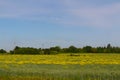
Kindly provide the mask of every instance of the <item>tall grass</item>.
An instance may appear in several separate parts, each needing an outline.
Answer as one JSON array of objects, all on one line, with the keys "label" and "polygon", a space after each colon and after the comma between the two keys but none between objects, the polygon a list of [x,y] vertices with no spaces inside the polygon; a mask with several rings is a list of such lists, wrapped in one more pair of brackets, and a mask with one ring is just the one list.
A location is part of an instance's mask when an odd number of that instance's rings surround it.
[{"label": "tall grass", "polygon": [[[0,80],[120,80],[120,65],[58,65],[48,64],[50,65],[44,64],[37,65],[33,64],[25,64],[23,65],[10,64],[4,66],[7,66],[9,67],[5,68],[1,67],[0,70]],[[1,65],[3,66],[5,65],[3,64]]]}]

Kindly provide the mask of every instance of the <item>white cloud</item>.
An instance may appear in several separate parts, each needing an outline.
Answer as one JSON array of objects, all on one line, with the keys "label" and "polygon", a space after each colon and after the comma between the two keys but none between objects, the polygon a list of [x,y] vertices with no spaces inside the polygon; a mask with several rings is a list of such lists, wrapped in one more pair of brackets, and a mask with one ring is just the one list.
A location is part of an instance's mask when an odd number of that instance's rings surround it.
[{"label": "white cloud", "polygon": [[0,17],[3,18],[27,18],[31,17],[32,19],[33,15],[35,17],[36,15],[36,17],[41,15],[45,15],[51,13],[51,9],[50,11],[48,8],[46,8],[39,6],[35,6],[35,4],[32,5],[31,3],[27,3],[27,2],[23,4],[21,3],[9,1],[5,0],[7,1],[1,0],[0,3],[0,10],[1,8],[0,13]]},{"label": "white cloud", "polygon": [[111,27],[120,26],[120,22],[119,24],[120,18],[120,3],[117,3],[107,4],[103,6],[91,6],[89,3],[89,6],[87,2],[86,4],[88,5],[81,5],[82,3],[85,4],[85,3],[81,1],[81,2],[76,1],[76,2],[72,0],[65,0],[65,3],[63,3],[67,6],[68,14],[69,14],[73,17],[74,17],[73,21],[70,22],[70,24],[73,23],[73,24],[77,24],[81,26],[86,26],[101,27]]},{"label": "white cloud", "polygon": [[[87,3],[87,1],[75,0],[61,0],[58,4],[56,0],[56,3],[61,9],[58,10],[53,7],[46,5],[49,4],[48,0],[44,1],[45,2],[40,1],[39,3],[41,4],[34,4],[38,1],[36,0],[35,2],[31,0],[30,1],[32,2],[27,3],[27,0],[26,3],[22,4],[22,0],[21,3],[15,2],[13,2],[9,0],[0,0],[0,18],[12,18],[34,20],[45,20],[53,23],[65,25],[70,25],[85,26],[102,27],[111,27],[120,26],[120,22],[119,24],[120,18],[120,3],[114,3],[103,5],[98,5],[100,6],[94,5],[95,4],[93,1],[93,4],[90,3]],[[47,1],[47,4],[44,3]],[[44,4],[43,5],[43,6],[40,5]],[[63,8],[64,6],[64,10]],[[35,3],[32,3],[33,2]]]}]

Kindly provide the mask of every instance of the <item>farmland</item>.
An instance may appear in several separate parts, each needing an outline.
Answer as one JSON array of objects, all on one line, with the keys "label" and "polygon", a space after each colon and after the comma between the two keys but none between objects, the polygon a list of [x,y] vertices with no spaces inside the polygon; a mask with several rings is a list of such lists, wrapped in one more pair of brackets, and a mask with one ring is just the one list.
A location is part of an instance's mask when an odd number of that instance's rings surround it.
[{"label": "farmland", "polygon": [[0,80],[38,80],[119,80],[120,78],[120,55],[118,54],[94,54],[90,53],[88,54],[67,54],[49,55],[0,55]]}]

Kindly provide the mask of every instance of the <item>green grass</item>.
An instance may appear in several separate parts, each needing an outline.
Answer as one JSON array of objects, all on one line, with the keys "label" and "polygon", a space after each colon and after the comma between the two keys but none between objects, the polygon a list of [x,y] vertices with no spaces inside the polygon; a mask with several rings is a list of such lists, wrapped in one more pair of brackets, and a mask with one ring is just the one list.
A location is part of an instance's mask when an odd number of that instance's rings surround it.
[{"label": "green grass", "polygon": [[44,64],[38,64],[40,65],[34,64],[25,64],[21,65],[15,64],[0,64],[0,80],[120,80],[120,65],[58,65],[48,64],[50,65]]}]

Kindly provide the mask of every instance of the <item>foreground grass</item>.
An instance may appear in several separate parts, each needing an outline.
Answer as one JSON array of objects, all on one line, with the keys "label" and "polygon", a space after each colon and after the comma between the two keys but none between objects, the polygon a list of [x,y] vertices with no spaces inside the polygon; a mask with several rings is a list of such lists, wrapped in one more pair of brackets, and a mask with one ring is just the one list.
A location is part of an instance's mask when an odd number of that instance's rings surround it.
[{"label": "foreground grass", "polygon": [[6,68],[4,67],[5,68],[0,68],[0,80],[119,80],[120,78],[120,65],[58,65],[48,64],[50,65],[42,64],[37,65],[33,64],[26,64],[22,65],[14,64],[8,64]]}]

